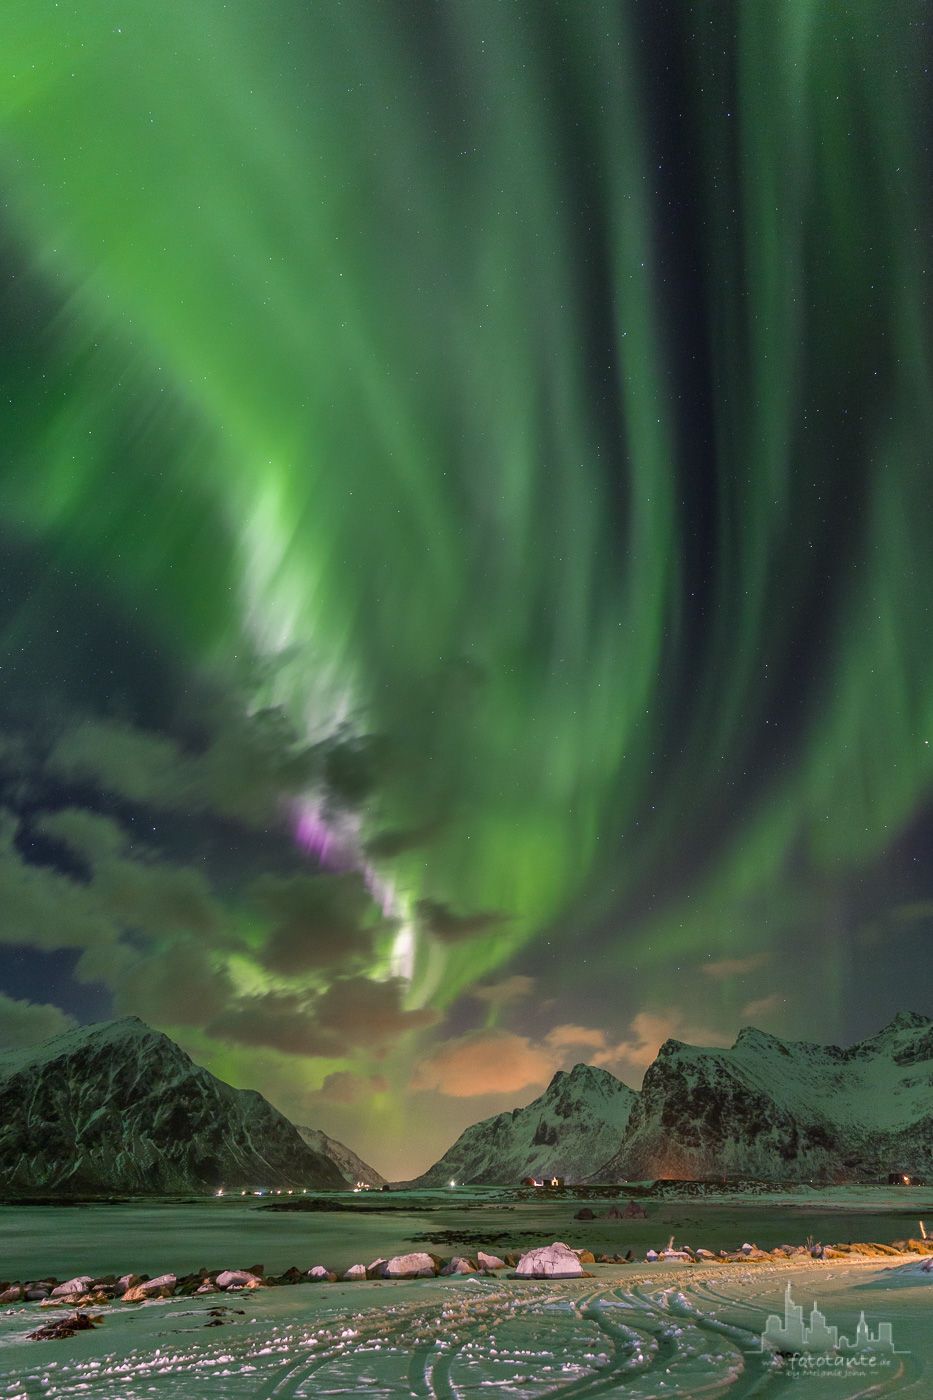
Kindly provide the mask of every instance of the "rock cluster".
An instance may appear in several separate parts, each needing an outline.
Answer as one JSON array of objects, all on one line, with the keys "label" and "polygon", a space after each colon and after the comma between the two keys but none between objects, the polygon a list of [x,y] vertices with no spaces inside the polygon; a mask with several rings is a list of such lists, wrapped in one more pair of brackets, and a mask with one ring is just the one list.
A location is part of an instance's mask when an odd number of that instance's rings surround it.
[{"label": "rock cluster", "polygon": [[[631,1249],[624,1255],[599,1255],[558,1241],[519,1253],[507,1252],[501,1257],[479,1249],[475,1258],[457,1254],[448,1261],[429,1252],[417,1251],[352,1265],[340,1274],[319,1264],[304,1270],[292,1267],[277,1275],[267,1276],[261,1263],[246,1269],[201,1270],[181,1276],[173,1274],[78,1275],[63,1281],[53,1277],[23,1281],[0,1281],[0,1306],[37,1302],[44,1306],[70,1309],[68,1316],[28,1334],[36,1339],[63,1337],[96,1325],[100,1318],[81,1310],[110,1303],[143,1303],[172,1297],[253,1290],[264,1287],[319,1283],[406,1280],[476,1274],[493,1275],[510,1268],[517,1279],[577,1278],[585,1276],[586,1264],[620,1264],[634,1261]],[[734,1251],[674,1246],[673,1237],[664,1248],[645,1252],[647,1262],[696,1264],[745,1263],[862,1257],[925,1256],[922,1268],[933,1273],[933,1239],[911,1238],[887,1244],[871,1242],[783,1244],[766,1251],[747,1241]]]},{"label": "rock cluster", "polygon": [[[879,1257],[916,1254],[933,1256],[933,1239],[910,1239],[887,1244],[872,1242],[852,1242],[829,1245],[809,1242],[802,1245],[781,1244],[770,1250],[762,1250],[752,1243],[746,1242],[736,1250],[721,1250],[714,1252],[704,1248],[693,1249],[688,1245],[675,1249],[672,1242],[663,1250],[648,1249],[645,1257],[647,1262],[722,1263],[770,1262],[795,1259],[802,1260],[844,1259],[852,1256]],[[602,1255],[598,1262],[604,1262]]]}]

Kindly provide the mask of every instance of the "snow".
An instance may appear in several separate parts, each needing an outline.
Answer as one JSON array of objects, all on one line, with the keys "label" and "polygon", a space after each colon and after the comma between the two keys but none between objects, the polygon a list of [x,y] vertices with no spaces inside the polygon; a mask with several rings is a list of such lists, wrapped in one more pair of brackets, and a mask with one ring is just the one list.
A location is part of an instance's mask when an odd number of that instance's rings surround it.
[{"label": "snow", "polygon": [[413,1184],[418,1186],[485,1182],[507,1185],[519,1182],[527,1176],[558,1176],[570,1181],[581,1180],[600,1162],[617,1149],[637,1097],[633,1091],[605,1070],[579,1063],[571,1072],[557,1071],[546,1091],[527,1106],[486,1119],[468,1128],[438,1162]]},{"label": "snow", "polygon": [[330,1137],[321,1130],[303,1125],[297,1124],[296,1129],[303,1141],[316,1152],[331,1161],[337,1168],[347,1185],[352,1188],[359,1182],[372,1187],[382,1187],[386,1179],[344,1144]]},{"label": "snow", "polygon": [[391,1279],[399,1279],[425,1277],[433,1277],[435,1273],[435,1265],[430,1255],[425,1252],[412,1252],[402,1255],[394,1256],[388,1260],[383,1271],[383,1277]]},{"label": "snow", "polygon": [[294,1126],[256,1091],[234,1089],[195,1064],[177,1044],[134,1017],[73,1029],[40,1045],[0,1055],[0,1186],[31,1194],[50,1189],[78,1194],[183,1191],[192,1189],[253,1186],[341,1188],[344,1183],[335,1165],[303,1142]]},{"label": "snow", "polygon": [[516,1270],[517,1277],[536,1278],[564,1278],[578,1276],[584,1271],[577,1255],[569,1246],[562,1242],[555,1242],[550,1245],[534,1249],[523,1254],[519,1260]]},{"label": "snow", "polygon": [[743,1029],[730,1049],[696,1047],[672,1040],[665,1043],[647,1072],[621,1147],[607,1162],[591,1171],[589,1180],[737,1175],[798,1180],[813,1177],[884,1178],[891,1169],[928,1175],[933,1168],[933,1019],[904,1011],[877,1034],[848,1048],[782,1040],[752,1027]]},{"label": "snow", "polygon": [[[808,1312],[815,1299],[832,1324],[851,1334],[863,1309],[870,1322],[891,1321],[897,1354],[891,1367],[872,1375],[873,1395],[908,1392],[919,1397],[933,1390],[929,1339],[930,1279],[915,1267],[870,1260],[826,1265],[626,1266],[594,1269],[595,1277],[555,1281],[476,1277],[270,1289],[233,1297],[217,1319],[218,1295],[102,1309],[103,1325],[66,1341],[29,1343],[25,1334],[50,1314],[33,1304],[0,1313],[0,1397],[101,1400],[226,1400],[301,1400],[312,1395],[370,1395],[376,1400],[419,1395],[437,1400],[492,1391],[520,1400],[543,1400],[543,1396],[624,1395],[627,1400],[782,1392],[784,1362],[759,1346],[766,1316],[782,1310],[786,1282]],[[828,1393],[824,1375],[800,1375],[787,1389],[798,1400],[814,1400]],[[844,1400],[866,1393],[865,1382],[839,1377],[829,1389]]]}]

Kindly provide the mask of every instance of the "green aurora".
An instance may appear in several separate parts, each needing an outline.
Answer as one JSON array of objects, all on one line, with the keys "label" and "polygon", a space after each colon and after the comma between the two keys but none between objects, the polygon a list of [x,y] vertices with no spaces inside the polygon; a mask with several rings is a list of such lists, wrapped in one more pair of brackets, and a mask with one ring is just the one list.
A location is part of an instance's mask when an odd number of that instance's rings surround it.
[{"label": "green aurora", "polygon": [[[846,1034],[854,948],[871,958],[930,929],[923,886],[877,875],[927,812],[933,774],[933,539],[929,149],[924,4],[885,1],[661,4],[488,0],[226,3],[11,0],[0,23],[0,184],[21,347],[5,349],[2,519],[8,531],[128,610],[179,670],[248,680],[244,708],[282,707],[299,739],[317,746],[340,735],[370,766],[343,807],[315,782],[286,795],[341,826],[344,864],[367,870],[387,900],[370,975],[406,974],[406,1007],[445,1013],[480,982],[521,969],[567,997],[577,1021],[591,985],[601,1024],[667,1003],[673,971],[713,959],[789,958],[820,991],[815,1001],[775,969],[775,1030],[802,1033],[818,1002],[829,1034]],[[262,932],[231,887],[220,891],[244,946],[216,953],[240,996],[292,986],[261,963]],[[704,1023],[734,1033],[748,986],[710,979]],[[218,1071],[244,1078],[243,1051],[191,1030],[189,1038]],[[299,1061],[309,1084],[356,1061],[333,1056]],[[36,621],[29,608],[6,618],[8,648]],[[409,1037],[386,1064],[390,1079],[414,1052]],[[405,1109],[383,1103],[381,1122],[402,1127]]]}]

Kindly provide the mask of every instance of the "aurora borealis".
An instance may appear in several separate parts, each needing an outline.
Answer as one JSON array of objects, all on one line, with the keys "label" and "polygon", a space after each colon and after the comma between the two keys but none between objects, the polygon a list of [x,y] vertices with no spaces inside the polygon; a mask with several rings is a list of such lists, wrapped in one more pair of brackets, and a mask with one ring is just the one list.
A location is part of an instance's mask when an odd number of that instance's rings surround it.
[{"label": "aurora borealis", "polygon": [[730,1042],[746,1020],[801,1039],[856,1040],[905,1006],[929,1010],[933,916],[933,740],[930,11],[921,0],[749,4],[653,0],[230,0],[225,4],[12,1],[0,19],[0,244],[3,254],[0,739],[4,840],[0,861],[0,1040],[47,1034],[67,1023],[133,1012],[166,1030],[212,1070],[343,1138],[389,1176],[423,1169],[468,1121],[530,1098],[558,1065],[593,1057],[633,1082],[666,1034]]}]

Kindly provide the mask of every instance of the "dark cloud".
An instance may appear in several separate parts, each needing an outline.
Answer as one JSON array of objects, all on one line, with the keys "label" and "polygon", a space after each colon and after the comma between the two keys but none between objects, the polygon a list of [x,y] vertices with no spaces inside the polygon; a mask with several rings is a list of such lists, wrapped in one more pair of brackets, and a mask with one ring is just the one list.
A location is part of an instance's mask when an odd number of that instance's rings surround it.
[{"label": "dark cloud", "polygon": [[333,1033],[339,1042],[346,1047],[378,1047],[389,1043],[408,1031],[433,1025],[441,1019],[440,1013],[430,1008],[406,1010],[401,1005],[406,984],[399,978],[377,981],[360,976],[336,981],[319,999],[316,1006],[316,1016],[320,1025]]},{"label": "dark cloud", "polygon": [[88,718],[66,725],[51,745],[45,771],[60,781],[89,785],[98,791],[151,809],[210,815],[251,826],[278,822],[282,794],[295,793],[307,786],[323,763],[322,755],[301,743],[281,710],[271,708],[243,716],[228,708],[199,716],[190,743],[182,743],[177,737],[109,718]]},{"label": "dark cloud", "polygon": [[0,1049],[13,1049],[38,1043],[73,1028],[76,1024],[75,1019],[54,1005],[34,1003],[26,1000],[13,999],[0,992]]},{"label": "dark cloud", "polygon": [[379,982],[360,976],[337,981],[319,995],[270,993],[241,999],[220,1010],[206,1026],[209,1034],[229,1042],[272,1049],[290,1054],[339,1059],[357,1049],[381,1049],[411,1030],[433,1025],[441,1018],[439,1013],[430,1009],[404,1010],[401,1003],[405,984],[398,979]]},{"label": "dark cloud", "polygon": [[373,934],[381,919],[361,877],[354,872],[335,875],[263,876],[249,888],[248,897],[270,922],[261,957],[268,969],[286,976],[297,977],[312,971],[343,966],[372,955]]},{"label": "dark cloud", "polygon": [[333,1036],[318,1027],[306,1001],[288,994],[268,993],[243,1000],[221,1012],[207,1027],[208,1034],[236,1044],[267,1048],[294,1055],[327,1057],[334,1054]]},{"label": "dark cloud", "polygon": [[128,838],[124,827],[111,817],[84,808],[68,807],[41,816],[34,824],[41,833],[61,842],[80,857],[92,868],[100,862],[119,856],[125,850]]},{"label": "dark cloud", "polygon": [[387,1092],[389,1087],[388,1080],[382,1075],[365,1075],[347,1071],[337,1071],[326,1076],[319,1091],[313,1097],[318,1100],[329,1103],[349,1105],[358,1103],[374,1094]]},{"label": "dark cloud", "polygon": [[217,941],[223,927],[223,912],[204,876],[192,867],[174,865],[163,861],[147,863],[113,859],[98,866],[92,884],[93,893],[107,911],[122,927],[133,928],[157,938],[184,932]]},{"label": "dark cloud", "polygon": [[88,885],[43,866],[32,865],[24,861],[14,843],[18,820],[7,813],[0,821],[0,942],[33,946],[40,949],[85,948],[115,942],[119,936],[119,926],[97,903]]},{"label": "dark cloud", "polygon": [[370,857],[387,859],[424,846],[434,838],[440,828],[440,822],[430,822],[418,826],[387,829],[374,835],[367,840],[365,848]]},{"label": "dark cloud", "polygon": [[469,914],[458,914],[448,904],[430,899],[420,899],[416,905],[416,913],[421,927],[430,933],[441,942],[454,943],[477,936],[506,921],[509,916],[502,912],[486,911]]},{"label": "dark cloud", "polygon": [[134,1014],[156,1026],[202,1026],[219,1016],[234,1000],[234,989],[225,971],[216,966],[209,952],[190,942],[178,942],[160,947],[137,961],[119,976],[115,986],[114,1005],[117,1015]]}]

